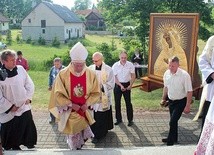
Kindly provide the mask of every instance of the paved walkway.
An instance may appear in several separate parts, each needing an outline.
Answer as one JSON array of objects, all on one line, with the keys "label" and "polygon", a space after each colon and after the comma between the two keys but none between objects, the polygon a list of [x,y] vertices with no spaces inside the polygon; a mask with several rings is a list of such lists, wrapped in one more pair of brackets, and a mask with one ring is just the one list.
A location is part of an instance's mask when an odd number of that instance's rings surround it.
[{"label": "paved walkway", "polygon": [[[166,150],[170,155],[172,150],[176,151],[176,155],[177,154],[183,153],[179,151],[182,151],[186,153],[192,154],[194,150],[198,140],[200,132],[200,122],[193,122],[192,120],[196,112],[192,112],[187,115],[183,114],[179,122],[179,133],[178,144],[168,147],[164,145],[161,141],[161,139],[166,137],[168,132],[169,114],[167,111],[163,112],[150,112],[139,110],[135,110],[134,116],[134,120],[135,124],[131,127],[128,127],[127,124],[125,112],[123,112],[123,117],[125,122],[116,127],[107,134],[106,138],[102,139],[98,144],[94,144],[89,140],[83,148],[82,153],[86,150],[85,154],[94,154],[98,151],[100,155],[103,150],[107,154],[115,155],[124,154],[130,154],[134,149],[135,153],[133,154],[141,154],[147,152],[147,155],[151,154],[160,154],[167,155]],[[20,151],[24,154],[28,154],[33,153],[43,154],[41,152],[49,154],[51,150],[52,154],[60,154],[60,152],[64,154],[69,153],[70,151],[66,143],[66,139],[64,134],[59,133],[57,129],[57,125],[53,125],[53,126],[49,124],[49,113],[46,111],[33,111],[34,118],[38,132],[38,142],[36,146],[37,151]],[[13,151],[5,151],[5,154],[13,154]],[[151,150],[148,152],[146,151]]]}]

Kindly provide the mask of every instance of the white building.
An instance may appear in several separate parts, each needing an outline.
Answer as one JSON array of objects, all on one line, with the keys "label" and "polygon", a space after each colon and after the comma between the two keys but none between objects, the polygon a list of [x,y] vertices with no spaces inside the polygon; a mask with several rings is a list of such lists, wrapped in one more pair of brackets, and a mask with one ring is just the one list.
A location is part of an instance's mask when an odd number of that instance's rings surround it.
[{"label": "white building", "polygon": [[6,34],[6,33],[9,29],[9,21],[11,20],[8,19],[0,13],[0,33],[2,34]]},{"label": "white building", "polygon": [[23,19],[22,24],[22,36],[23,40],[27,40],[29,37],[33,40],[38,40],[40,36],[41,37],[45,39],[47,41],[52,41],[56,36],[60,42],[64,42],[69,39],[83,37],[85,34],[85,26],[83,22],[79,19],[77,15],[66,7],[64,6],[59,5],[44,1],[35,6],[29,14]]}]

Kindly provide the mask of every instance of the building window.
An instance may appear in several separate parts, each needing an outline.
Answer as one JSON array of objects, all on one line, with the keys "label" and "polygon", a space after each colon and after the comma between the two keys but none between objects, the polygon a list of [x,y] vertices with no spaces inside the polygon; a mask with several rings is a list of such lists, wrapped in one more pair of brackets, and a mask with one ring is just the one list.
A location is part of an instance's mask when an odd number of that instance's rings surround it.
[{"label": "building window", "polygon": [[6,24],[2,23],[3,26]]},{"label": "building window", "polygon": [[41,20],[41,28],[45,28],[46,26],[46,20]]},{"label": "building window", "polygon": [[31,23],[31,19],[28,19],[28,23]]},{"label": "building window", "polygon": [[42,33],[45,34],[45,29],[42,29]]}]

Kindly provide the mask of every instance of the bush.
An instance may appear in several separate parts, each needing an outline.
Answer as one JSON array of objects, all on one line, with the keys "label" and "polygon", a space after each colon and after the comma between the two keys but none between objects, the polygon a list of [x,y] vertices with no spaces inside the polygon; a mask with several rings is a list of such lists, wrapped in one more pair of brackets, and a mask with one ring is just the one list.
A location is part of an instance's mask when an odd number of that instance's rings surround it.
[{"label": "bush", "polygon": [[31,44],[32,40],[30,36],[29,36],[26,41],[27,44]]},{"label": "bush", "polygon": [[46,41],[45,40],[41,35],[38,40],[38,44],[41,45],[46,45]]},{"label": "bush", "polygon": [[45,61],[44,62],[44,70],[49,71],[47,70],[51,70],[49,69],[53,66],[53,62],[54,58],[58,57],[61,58],[63,66],[64,65],[65,66],[69,65],[70,61],[71,62],[69,54],[69,51],[67,51],[66,54],[59,56],[61,55],[55,55],[49,59]]},{"label": "bush", "polygon": [[10,30],[7,31],[6,40],[8,45],[12,45],[12,35]]},{"label": "bush", "polygon": [[76,43],[80,41],[78,38],[74,38],[76,39],[72,39],[68,41],[68,46],[69,48],[73,47]]},{"label": "bush", "polygon": [[60,46],[60,42],[57,37],[54,37],[54,38],[52,42],[52,46],[55,47],[59,47]]},{"label": "bush", "polygon": [[16,37],[16,41],[18,44],[22,42],[20,36],[20,35],[19,33]]},{"label": "bush", "polygon": [[112,53],[113,53],[110,47],[107,43],[104,43],[100,44],[96,47],[98,51],[100,51],[102,53],[105,60],[105,63],[111,66],[117,61],[117,58],[113,57]]}]

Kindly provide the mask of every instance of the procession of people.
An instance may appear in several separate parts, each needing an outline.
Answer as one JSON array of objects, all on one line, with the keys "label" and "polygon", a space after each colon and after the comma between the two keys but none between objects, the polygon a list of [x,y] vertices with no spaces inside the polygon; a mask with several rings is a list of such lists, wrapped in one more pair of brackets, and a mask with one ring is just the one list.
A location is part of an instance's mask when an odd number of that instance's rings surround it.
[{"label": "procession of people", "polygon": [[[101,139],[107,136],[109,130],[113,129],[115,125],[120,125],[123,121],[121,111],[121,98],[124,97],[128,122],[127,126],[130,127],[134,125],[134,109],[131,100],[131,91],[136,77],[142,74],[136,74],[135,62],[128,61],[128,54],[124,50],[119,53],[119,61],[115,62],[112,67],[106,64],[102,52],[94,52],[92,56],[92,63],[89,67],[85,64],[88,57],[88,51],[82,43],[78,41],[71,49],[69,54],[71,60],[68,66],[63,66],[60,58],[54,58],[54,65],[50,71],[49,80],[50,100],[48,108],[51,117],[50,124],[57,123],[58,131],[66,135],[68,147],[72,150],[78,150],[82,148],[87,140],[91,139],[91,143],[99,143]],[[12,50],[7,49],[1,52],[1,56],[2,68],[6,71],[5,76],[0,82],[0,111],[1,133],[1,145],[6,150],[21,150],[20,145],[23,145],[30,149],[35,148],[37,141],[37,133],[32,114],[31,109],[32,98],[34,93],[34,84],[27,72],[28,69],[16,64],[16,59],[17,53]],[[164,88],[161,103],[162,106],[167,103],[170,112],[169,131],[167,138],[163,138],[162,142],[169,146],[176,144],[178,141],[178,122],[183,113],[189,113],[192,100],[192,93],[193,91],[191,77],[184,69],[180,68],[178,56],[173,56],[168,59],[168,68],[163,75]],[[209,39],[199,59],[199,67],[202,73],[203,84],[208,86],[207,91],[207,96],[205,104],[205,110],[202,123],[202,133],[194,155],[209,154],[214,153],[213,145],[213,122],[212,117],[214,102],[213,94],[214,74],[214,55],[213,51],[214,35]],[[115,109],[115,123],[113,123],[113,100],[112,95],[114,95]],[[134,56],[139,57],[138,50]]]}]

